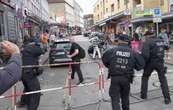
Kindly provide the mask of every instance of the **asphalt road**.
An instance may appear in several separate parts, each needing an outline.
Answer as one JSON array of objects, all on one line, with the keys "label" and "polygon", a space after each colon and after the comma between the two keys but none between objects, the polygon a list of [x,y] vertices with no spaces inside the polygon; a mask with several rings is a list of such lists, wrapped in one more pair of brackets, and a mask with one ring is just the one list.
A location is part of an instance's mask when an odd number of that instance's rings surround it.
[{"label": "asphalt road", "polygon": [[[131,110],[172,110],[173,106],[173,104],[168,105],[164,105],[163,103],[163,99],[159,85],[157,75],[153,74],[150,79],[149,86],[148,100],[143,100],[139,98],[140,86],[141,77],[142,71],[138,72],[136,72],[136,76],[133,84],[131,87],[131,92],[132,94],[130,98],[131,106],[130,104]],[[105,103],[104,101],[99,104],[93,104],[99,101],[99,91],[98,86],[97,84],[89,86],[74,88],[72,90],[71,104],[73,108],[73,110],[111,110],[110,99],[108,95],[109,81],[107,81],[105,85],[105,94],[103,94],[103,98],[107,101]],[[47,89],[52,88],[61,87],[65,86],[65,84],[68,72],[68,67],[59,67],[49,68],[47,67],[42,75],[39,77],[42,89]],[[67,94],[67,91],[63,90],[59,90],[61,91],[55,91],[43,93],[41,100],[40,105],[38,110],[64,110],[65,107],[63,103],[62,103],[64,99],[65,95],[63,94]],[[97,64],[89,63],[91,64],[82,64],[81,66],[83,74],[85,79],[85,83],[95,82],[98,81],[99,70]],[[169,85],[170,86],[171,94],[173,94],[173,67],[169,65],[168,66],[168,72],[167,76]],[[82,36],[75,36],[76,41],[83,47],[87,49],[90,44],[88,41],[88,39]],[[1,100],[0,101],[0,110],[7,110],[8,106],[9,108],[11,104],[9,99],[3,99]],[[22,88],[23,88],[21,83],[17,83],[17,90],[18,92],[22,92]],[[73,79],[72,84],[74,85],[78,82],[78,78],[76,74],[74,81]],[[87,60],[91,61],[92,59],[88,56],[83,60]],[[107,74],[107,70],[105,68],[103,73]],[[19,109],[17,107],[17,110],[26,110],[25,108]],[[9,92],[5,93],[9,95]],[[68,97],[65,98],[68,99]]]}]

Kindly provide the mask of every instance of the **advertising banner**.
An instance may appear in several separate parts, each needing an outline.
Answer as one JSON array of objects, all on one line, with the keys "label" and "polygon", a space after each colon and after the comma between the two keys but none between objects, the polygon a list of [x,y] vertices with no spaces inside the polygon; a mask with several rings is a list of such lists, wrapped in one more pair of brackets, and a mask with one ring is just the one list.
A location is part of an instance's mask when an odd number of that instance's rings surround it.
[{"label": "advertising banner", "polygon": [[133,17],[135,18],[138,17],[149,16],[153,14],[153,10],[148,8],[146,8],[143,10],[135,9]]}]

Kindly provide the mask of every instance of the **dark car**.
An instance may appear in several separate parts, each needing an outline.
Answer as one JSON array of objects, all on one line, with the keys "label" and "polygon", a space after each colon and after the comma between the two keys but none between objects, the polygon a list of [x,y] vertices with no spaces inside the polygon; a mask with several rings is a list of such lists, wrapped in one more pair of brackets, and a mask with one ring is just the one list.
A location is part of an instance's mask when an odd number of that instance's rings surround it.
[{"label": "dark car", "polygon": [[50,48],[49,59],[49,63],[52,64],[67,63],[72,61],[72,59],[67,56],[69,52],[71,47],[71,43],[70,43],[69,39],[59,39],[55,41],[54,42],[51,46]]},{"label": "dark car", "polygon": [[87,31],[83,33],[84,38],[85,37],[89,37],[91,33],[92,32]]}]

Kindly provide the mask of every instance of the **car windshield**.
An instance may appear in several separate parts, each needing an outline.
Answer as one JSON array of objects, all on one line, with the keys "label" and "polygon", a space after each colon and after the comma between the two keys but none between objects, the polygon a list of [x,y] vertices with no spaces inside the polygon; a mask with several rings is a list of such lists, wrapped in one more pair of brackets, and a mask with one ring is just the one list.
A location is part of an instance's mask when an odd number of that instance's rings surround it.
[{"label": "car windshield", "polygon": [[70,42],[58,42],[60,43],[55,43],[54,46],[55,49],[64,49],[65,51],[69,51],[70,50],[70,46],[71,46]]}]

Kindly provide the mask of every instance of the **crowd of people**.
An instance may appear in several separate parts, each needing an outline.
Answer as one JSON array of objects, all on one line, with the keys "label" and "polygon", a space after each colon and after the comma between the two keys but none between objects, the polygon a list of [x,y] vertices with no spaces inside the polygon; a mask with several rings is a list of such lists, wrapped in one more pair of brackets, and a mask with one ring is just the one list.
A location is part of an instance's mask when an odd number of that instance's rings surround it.
[{"label": "crowd of people", "polygon": [[[165,76],[166,70],[164,63],[164,59],[165,51],[168,51],[170,47],[169,39],[167,34],[164,28],[162,28],[161,32],[158,36],[153,32],[148,30],[143,34],[139,29],[134,33],[132,39],[124,32],[120,33],[115,37],[117,46],[113,48],[106,50],[102,57],[99,53],[99,58],[102,58],[103,63],[108,69],[108,78],[111,78],[111,83],[109,91],[109,94],[111,98],[112,106],[113,110],[121,110],[120,103],[120,98],[122,105],[122,110],[129,110],[129,101],[130,85],[133,81],[134,69],[138,70],[145,69],[142,77],[141,86],[141,99],[147,99],[148,82],[149,78],[154,70],[156,70],[158,74],[159,80],[160,82],[165,104],[171,103],[171,99],[170,97],[168,84]],[[38,67],[22,68],[22,66],[33,65],[39,65],[39,57],[47,51],[48,45],[48,31],[44,31],[43,33],[36,33],[34,37],[31,37],[27,35],[24,38],[23,45],[21,49],[20,49],[14,44],[8,41],[1,42],[1,46],[4,54],[10,58],[7,64],[4,68],[0,70],[0,96],[13,85],[18,81],[21,80],[24,86],[24,92],[28,92],[40,90],[40,84],[37,76],[41,74],[41,68]],[[41,93],[37,93],[35,94],[27,95],[21,97],[21,101],[17,104],[20,107],[27,105],[27,110],[37,110],[39,105]],[[79,54],[81,50],[79,44],[75,43],[73,38],[71,36],[70,40],[72,44],[68,57],[72,58],[72,62],[81,62]],[[72,70],[71,79],[75,79],[74,78],[75,71],[80,79],[77,85],[83,83],[84,79],[80,68],[80,64],[72,64]],[[96,53],[98,50],[98,45],[93,45],[96,50],[94,54],[93,53],[93,58],[95,58]]]}]

